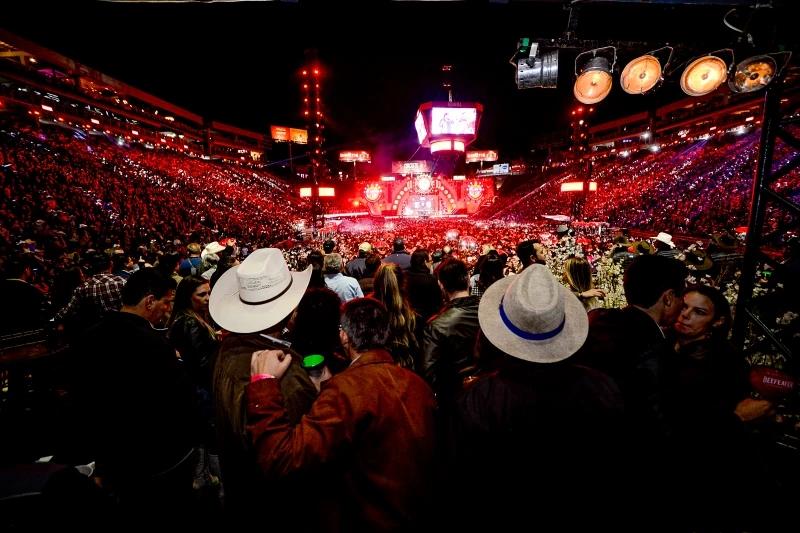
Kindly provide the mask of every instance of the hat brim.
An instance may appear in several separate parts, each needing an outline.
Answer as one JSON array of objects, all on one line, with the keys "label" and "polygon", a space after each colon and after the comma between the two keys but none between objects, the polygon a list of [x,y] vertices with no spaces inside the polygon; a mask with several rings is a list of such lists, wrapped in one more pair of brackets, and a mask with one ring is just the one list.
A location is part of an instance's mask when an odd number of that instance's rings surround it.
[{"label": "hat brim", "polygon": [[711,242],[719,249],[725,251],[734,251],[737,247],[735,243],[731,244],[726,244],[721,241],[719,237],[713,237]]},{"label": "hat brim", "polygon": [[677,246],[671,241],[667,241],[656,238],[658,237],[656,236],[652,237],[650,237],[652,240],[661,242],[668,245],[670,248],[674,248]]},{"label": "hat brim", "polygon": [[213,247],[209,249],[208,247],[203,249],[201,253],[201,258],[205,259],[204,258],[208,255],[211,254],[218,254],[226,249],[226,247],[221,245],[218,247]]},{"label": "hat brim", "polygon": [[240,264],[229,269],[221,276],[212,289],[209,304],[209,311],[214,321],[225,330],[236,333],[252,333],[265,330],[280,322],[296,308],[305,293],[310,281],[312,266],[307,267],[303,272],[290,272],[292,279],[292,284],[288,290],[276,300],[260,305],[245,304],[240,300],[236,273]]},{"label": "hat brim", "polygon": [[565,324],[561,333],[547,340],[537,341],[523,339],[507,328],[500,315],[499,308],[501,300],[510,284],[514,281],[515,275],[497,281],[490,286],[481,298],[478,314],[481,330],[490,342],[496,347],[509,355],[523,360],[540,363],[553,363],[567,359],[583,345],[588,335],[588,319],[587,312],[577,297],[561,284],[558,289],[564,291],[565,317]]},{"label": "hat brim", "polygon": [[713,265],[713,261],[707,256],[706,256],[701,264],[696,264],[689,261],[683,261],[688,266],[692,266],[698,271],[705,271],[710,269]]}]

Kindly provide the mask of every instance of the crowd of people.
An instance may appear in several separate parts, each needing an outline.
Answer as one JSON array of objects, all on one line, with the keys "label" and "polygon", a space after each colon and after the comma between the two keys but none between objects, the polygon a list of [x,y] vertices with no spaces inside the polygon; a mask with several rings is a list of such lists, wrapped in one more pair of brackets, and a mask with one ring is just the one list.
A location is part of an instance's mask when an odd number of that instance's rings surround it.
[{"label": "crowd of people", "polygon": [[[599,158],[593,164],[589,180],[597,182],[597,191],[588,192],[580,209],[580,218],[589,221],[607,222],[615,226],[644,231],[666,231],[674,235],[706,236],[713,233],[747,225],[760,131],[751,129],[673,145],[663,145],[657,151],[647,150],[621,155],[622,149],[608,157]],[[546,182],[520,186],[513,194],[499,197],[498,201],[478,214],[482,219],[522,222],[536,222],[543,215],[573,215],[573,205],[583,193],[560,193],[561,183],[586,179],[586,166],[549,168]],[[800,174],[794,171],[781,178],[773,187],[781,195],[793,200],[800,192]],[[765,223],[774,231],[787,229],[790,214],[783,209],[771,208]],[[793,156],[793,149],[785,143],[777,142],[775,154],[776,168],[786,164]]]},{"label": "crowd of people", "polygon": [[[555,191],[574,174],[562,173],[533,191],[521,190],[479,219],[390,220],[356,219],[341,223],[334,234],[308,241],[295,240],[294,221],[308,216],[307,207],[291,196],[289,184],[271,175],[62,128],[39,128],[7,117],[0,125],[0,214],[4,283],[15,304],[4,307],[4,335],[45,328],[65,336],[72,358],[64,379],[69,394],[71,431],[58,440],[55,461],[92,466],[93,485],[72,492],[72,481],[51,489],[56,499],[79,494],[112,524],[151,523],[154,516],[171,525],[202,525],[214,507],[225,520],[248,520],[269,501],[272,524],[304,531],[401,531],[449,528],[472,531],[560,522],[567,529],[591,524],[626,530],[665,529],[748,527],[760,517],[740,505],[739,496],[758,479],[768,478],[750,454],[747,425],[771,412],[773,400],[751,397],[747,362],[728,340],[733,312],[724,291],[735,282],[733,269],[722,269],[723,260],[741,259],[741,235],[732,230],[747,200],[746,175],[755,153],[754,133],[727,145],[707,140],[631,160],[597,164],[598,193],[586,202],[587,218],[569,224],[535,216],[562,212],[568,199]],[[796,292],[800,247],[793,239],[768,284]],[[797,193],[796,175],[788,174],[778,186],[789,196]],[[774,210],[770,219],[778,230],[783,214]],[[679,234],[701,237],[678,246]],[[648,230],[636,238],[628,229]]]}]

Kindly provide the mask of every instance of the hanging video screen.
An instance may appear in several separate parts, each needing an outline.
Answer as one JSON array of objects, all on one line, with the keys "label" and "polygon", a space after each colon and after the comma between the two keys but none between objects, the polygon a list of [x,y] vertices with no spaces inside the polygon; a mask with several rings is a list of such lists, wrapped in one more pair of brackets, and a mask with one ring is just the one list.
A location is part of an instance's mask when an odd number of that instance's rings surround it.
[{"label": "hanging video screen", "polygon": [[431,117],[431,133],[434,135],[474,135],[476,130],[477,110],[474,108],[447,108],[433,107]]}]

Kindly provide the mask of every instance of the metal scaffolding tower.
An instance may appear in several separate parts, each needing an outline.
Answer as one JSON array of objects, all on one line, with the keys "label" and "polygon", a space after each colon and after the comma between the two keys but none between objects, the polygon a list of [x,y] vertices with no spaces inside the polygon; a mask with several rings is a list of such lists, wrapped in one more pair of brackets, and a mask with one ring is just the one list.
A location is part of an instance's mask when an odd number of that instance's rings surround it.
[{"label": "metal scaffolding tower", "polygon": [[[732,341],[739,349],[743,348],[751,326],[768,340],[791,361],[792,356],[791,349],[775,335],[771,329],[753,308],[752,296],[755,286],[758,263],[764,256],[761,249],[763,242],[763,232],[768,204],[774,203],[800,218],[800,205],[772,191],[771,185],[800,166],[800,140],[784,127],[790,124],[800,123],[800,117],[784,118],[781,109],[781,97],[785,68],[767,88],[763,112],[762,127],[753,188],[745,249],[737,299]],[[773,169],[776,137],[780,139],[798,153],[792,159],[777,170]]]}]

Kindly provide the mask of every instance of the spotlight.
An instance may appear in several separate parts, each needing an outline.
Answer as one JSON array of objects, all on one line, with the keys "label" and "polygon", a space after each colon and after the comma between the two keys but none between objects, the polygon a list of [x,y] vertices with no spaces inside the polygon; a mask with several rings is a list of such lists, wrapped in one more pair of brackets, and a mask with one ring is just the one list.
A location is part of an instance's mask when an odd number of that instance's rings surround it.
[{"label": "spotlight", "polygon": [[[666,47],[650,52],[629,62],[623,70],[620,79],[621,86],[626,93],[631,94],[650,94],[659,88],[663,82],[664,78],[664,71],[668,66],[672,57],[673,47]],[[663,67],[655,54],[660,51],[670,49],[670,55],[666,63]]]},{"label": "spotlight", "polygon": [[[603,100],[610,92],[612,85],[612,78],[611,74],[616,62],[616,48],[612,46],[596,49],[581,53],[575,59],[575,73],[576,79],[573,92],[577,100],[585,104],[594,104]],[[579,71],[578,65],[581,58],[589,55],[593,56],[585,62]],[[611,55],[611,60],[605,55]]]},{"label": "spotlight", "polygon": [[[530,52],[529,57],[517,59],[517,65],[516,82],[519,89],[542,88],[556,88],[557,84],[558,70],[558,51],[556,50],[540,54],[538,48],[538,43],[532,43],[530,46]],[[525,46],[520,48],[520,53],[529,49]]]},{"label": "spotlight", "polygon": [[[683,91],[690,96],[702,96],[710,93],[718,88],[727,78],[727,74],[728,66],[725,61],[713,54],[710,54],[705,56],[695,59],[686,67],[681,77],[680,84]],[[727,49],[722,51],[731,51],[733,50]]]},{"label": "spotlight", "polygon": [[738,64],[737,64],[734,70],[733,75],[729,81],[729,86],[732,91],[739,93],[747,93],[757,91],[767,86],[775,76],[777,72],[777,64],[775,60],[768,55],[749,57]]}]

